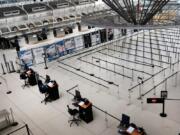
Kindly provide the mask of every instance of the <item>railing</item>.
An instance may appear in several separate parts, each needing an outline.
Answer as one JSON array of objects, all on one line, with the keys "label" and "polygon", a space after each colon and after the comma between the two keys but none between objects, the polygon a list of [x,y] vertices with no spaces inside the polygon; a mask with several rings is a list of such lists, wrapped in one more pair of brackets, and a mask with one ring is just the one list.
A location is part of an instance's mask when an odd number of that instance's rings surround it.
[{"label": "railing", "polygon": [[[17,134],[18,133],[18,135],[33,135],[33,133],[30,130],[27,124],[26,124],[23,126],[7,134],[7,135],[13,135],[13,134]],[[22,133],[22,130],[25,129],[25,131]],[[19,133],[18,132],[19,132]],[[21,133],[20,133],[21,132]],[[26,133],[26,134],[25,134]]]}]

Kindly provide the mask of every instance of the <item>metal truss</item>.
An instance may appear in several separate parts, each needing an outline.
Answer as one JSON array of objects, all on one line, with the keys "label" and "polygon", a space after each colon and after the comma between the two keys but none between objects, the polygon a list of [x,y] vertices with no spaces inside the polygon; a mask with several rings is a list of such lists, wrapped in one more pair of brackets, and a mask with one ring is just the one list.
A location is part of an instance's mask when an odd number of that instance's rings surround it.
[{"label": "metal truss", "polygon": [[136,0],[120,0],[122,1],[116,0],[103,0],[110,9],[111,10],[104,10],[88,14],[82,17],[82,22],[89,25],[113,28],[118,28],[139,29],[160,29],[169,28],[180,27],[180,21],[178,11],[180,7],[180,5],[179,4],[170,2],[170,0],[149,0],[147,4],[147,0],[138,0],[138,2],[133,2]]}]

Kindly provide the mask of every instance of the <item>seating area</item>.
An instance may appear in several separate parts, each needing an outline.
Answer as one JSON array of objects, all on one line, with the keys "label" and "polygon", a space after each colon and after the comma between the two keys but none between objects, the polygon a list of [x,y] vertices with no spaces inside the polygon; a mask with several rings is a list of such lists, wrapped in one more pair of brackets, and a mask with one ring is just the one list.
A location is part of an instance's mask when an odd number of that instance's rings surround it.
[{"label": "seating area", "polygon": [[70,105],[67,105],[68,111],[68,112],[73,118],[67,121],[70,123],[70,128],[74,122],[78,127],[80,121],[81,121],[78,114],[80,112],[76,109],[73,109],[68,106]]}]

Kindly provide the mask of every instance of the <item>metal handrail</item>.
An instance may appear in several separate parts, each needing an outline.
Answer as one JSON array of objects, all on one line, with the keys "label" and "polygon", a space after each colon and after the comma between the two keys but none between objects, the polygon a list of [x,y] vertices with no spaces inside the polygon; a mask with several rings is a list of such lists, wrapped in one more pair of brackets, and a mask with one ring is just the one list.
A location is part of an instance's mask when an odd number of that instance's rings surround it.
[{"label": "metal handrail", "polygon": [[25,124],[25,125],[7,134],[8,135],[10,135],[24,128],[26,128],[27,132],[27,135],[31,135],[30,132],[29,128],[27,124]]}]

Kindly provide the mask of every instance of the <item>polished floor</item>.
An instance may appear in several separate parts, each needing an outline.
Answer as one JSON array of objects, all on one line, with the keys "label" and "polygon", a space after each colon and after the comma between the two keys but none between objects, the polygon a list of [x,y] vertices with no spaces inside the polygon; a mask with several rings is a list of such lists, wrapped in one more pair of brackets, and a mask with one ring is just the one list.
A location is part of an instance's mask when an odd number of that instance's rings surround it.
[{"label": "polished floor", "polygon": [[[172,65],[169,64],[167,55],[172,57],[171,63],[174,63],[179,59],[172,50],[164,50],[168,48],[162,45],[170,46],[172,45],[178,48],[179,43],[174,41],[170,43],[165,39],[169,38],[156,37],[161,33],[152,31],[151,36],[151,42],[163,42],[159,49],[161,50],[161,60],[157,54],[158,52],[158,47],[154,44],[155,49],[151,52],[149,41],[149,36],[143,39],[147,42],[139,42],[138,50],[136,47],[136,39],[141,40],[144,34],[150,34],[140,32],[139,34],[116,42],[110,42],[108,45],[100,47],[92,51],[74,56],[63,60],[62,58],[52,62],[48,63],[48,69],[44,70],[44,64],[36,65],[31,67],[43,77],[47,74],[54,80],[58,82],[59,86],[60,100],[45,104],[40,101],[45,97],[39,91],[37,86],[22,88],[23,82],[19,77],[19,73],[13,73],[4,75],[0,75],[5,79],[1,79],[2,84],[0,86],[0,110],[12,108],[15,119],[19,124],[17,127],[12,127],[0,132],[1,135],[7,134],[7,133],[27,123],[33,135],[115,135],[119,135],[117,127],[120,122],[112,117],[94,107],[93,108],[94,120],[88,124],[82,121],[79,126],[73,125],[71,128],[67,120],[71,118],[67,111],[67,105],[73,108],[72,101],[73,96],[65,92],[77,84],[82,96],[88,98],[95,106],[120,119],[123,112],[124,113],[130,116],[131,122],[145,129],[148,135],[178,135],[180,132],[180,101],[176,100],[166,100],[165,111],[167,113],[167,117],[163,118],[158,115],[162,112],[162,104],[146,104],[146,98],[151,97],[160,97],[160,91],[168,89],[168,99],[180,99],[180,74],[178,73],[171,77],[172,74],[179,71],[179,63]],[[167,68],[165,71],[160,73],[152,79],[133,89],[129,94],[128,89],[138,84],[138,77],[143,78],[143,80],[150,78],[150,76],[161,71],[163,68]],[[7,59],[14,59],[16,54],[14,50],[10,50],[8,51],[1,51],[1,57],[3,52],[7,54]],[[25,130],[23,129],[12,135],[24,135]],[[153,89],[151,89],[166,78],[168,78],[165,82]],[[130,42],[131,45],[127,44],[123,47],[123,42]],[[10,95],[5,93],[9,90],[13,91]],[[169,29],[163,32],[165,36],[169,31]],[[137,99],[141,94],[143,95],[141,100]],[[76,68],[82,69],[78,72]],[[170,51],[170,56],[169,54],[165,51]],[[0,58],[1,62],[3,62],[2,57]],[[177,30],[171,30],[172,33]],[[151,60],[147,59],[153,56]],[[94,74],[94,76],[90,76],[89,74]],[[108,82],[113,82],[113,84],[109,84]],[[75,89],[70,92],[74,93]],[[166,44],[162,41],[166,40]],[[5,84],[6,79],[8,85]],[[151,65],[153,62],[154,68]],[[151,56],[152,53],[156,55]]]}]

